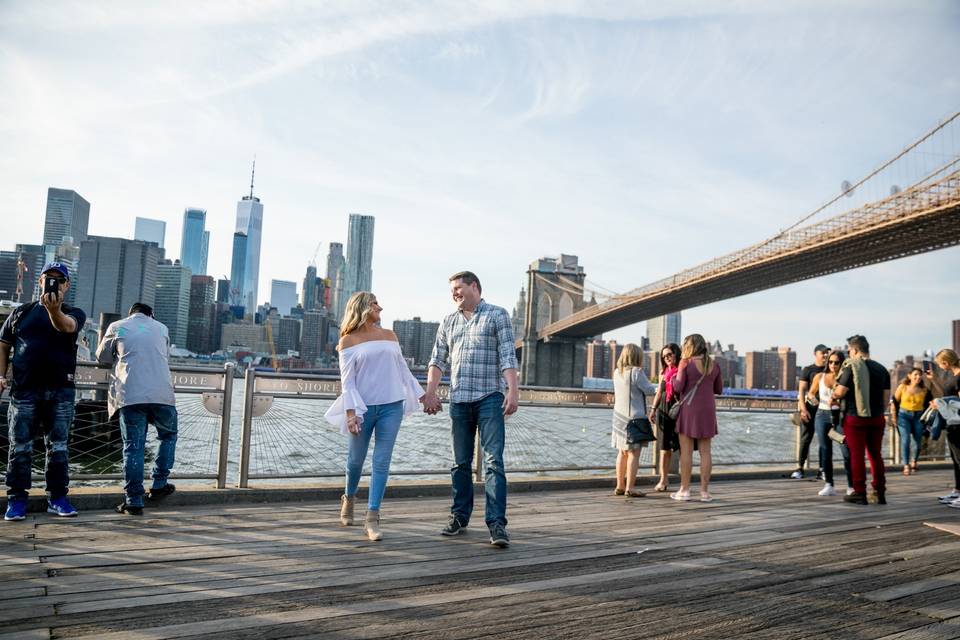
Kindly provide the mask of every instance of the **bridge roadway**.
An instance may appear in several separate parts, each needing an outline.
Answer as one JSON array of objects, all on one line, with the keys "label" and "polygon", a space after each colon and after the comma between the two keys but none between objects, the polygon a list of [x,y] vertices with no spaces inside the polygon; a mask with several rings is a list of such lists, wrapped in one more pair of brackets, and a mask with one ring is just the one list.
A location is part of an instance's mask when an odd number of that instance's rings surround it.
[{"label": "bridge roadway", "polygon": [[537,333],[540,340],[561,337],[585,338],[665,314],[829,274],[960,244],[960,172],[955,172],[932,184],[926,184],[824,222],[812,225],[678,274],[637,291],[588,308],[544,327]]},{"label": "bridge roadway", "polygon": [[606,489],[511,494],[509,515],[514,544],[505,551],[490,547],[479,516],[467,534],[450,540],[437,535],[449,504],[447,498],[387,499],[383,508],[384,542],[366,543],[359,529],[339,527],[335,502],[154,508],[143,518],[89,511],[70,521],[40,514],[0,527],[0,599],[4,611],[0,638],[79,638],[105,640],[184,638],[239,640],[250,638],[621,638],[861,639],[906,640],[960,638],[960,512],[938,505],[934,497],[952,480],[948,472],[923,469],[916,477],[891,476],[888,506],[856,506],[817,496],[813,481],[765,480],[715,482],[715,502],[680,504],[659,493],[638,500],[612,496]]}]

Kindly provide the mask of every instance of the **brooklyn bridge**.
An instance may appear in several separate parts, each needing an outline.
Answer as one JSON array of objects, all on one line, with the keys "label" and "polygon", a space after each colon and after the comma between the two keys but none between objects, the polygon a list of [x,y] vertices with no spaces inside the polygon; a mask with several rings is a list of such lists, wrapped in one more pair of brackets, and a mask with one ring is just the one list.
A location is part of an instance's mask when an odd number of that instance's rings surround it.
[{"label": "brooklyn bridge", "polygon": [[669,313],[809,279],[960,244],[960,112],[956,112],[856,183],[843,182],[839,195],[771,237],[622,294],[592,291],[581,266],[569,261],[540,260],[533,263],[527,273],[524,331],[516,345],[522,350],[521,379],[525,385],[577,386],[575,371],[583,371],[586,339],[601,333]]}]

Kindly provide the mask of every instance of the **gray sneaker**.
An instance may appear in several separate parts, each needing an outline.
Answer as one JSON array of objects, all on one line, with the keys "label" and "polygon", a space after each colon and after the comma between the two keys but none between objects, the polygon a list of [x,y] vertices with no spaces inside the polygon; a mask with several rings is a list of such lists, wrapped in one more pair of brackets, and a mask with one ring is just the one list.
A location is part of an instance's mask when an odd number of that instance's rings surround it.
[{"label": "gray sneaker", "polygon": [[492,545],[501,548],[505,548],[509,546],[510,542],[509,536],[504,525],[500,524],[495,524],[490,527],[490,532],[491,536],[490,541]]},{"label": "gray sneaker", "polygon": [[441,531],[441,535],[448,536],[455,536],[466,532],[467,524],[461,520],[458,516],[451,514],[448,523]]}]

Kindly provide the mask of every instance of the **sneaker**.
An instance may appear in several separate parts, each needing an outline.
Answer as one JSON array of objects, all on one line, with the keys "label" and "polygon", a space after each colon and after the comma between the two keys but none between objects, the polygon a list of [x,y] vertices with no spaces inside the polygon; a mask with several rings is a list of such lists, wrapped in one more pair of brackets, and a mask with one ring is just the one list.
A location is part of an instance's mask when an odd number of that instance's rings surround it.
[{"label": "sneaker", "polygon": [[795,471],[789,476],[792,479],[803,479],[804,475],[802,470],[799,469]]},{"label": "sneaker", "polygon": [[824,487],[818,492],[818,496],[837,496],[836,491],[831,483],[825,483]]},{"label": "sneaker", "polygon": [[849,496],[853,494],[854,492],[853,488],[852,487],[848,487],[846,490],[846,495]]},{"label": "sneaker", "polygon": [[509,546],[510,542],[505,526],[500,524],[495,524],[490,527],[490,535],[491,533],[490,541],[492,545],[501,548],[505,548]]},{"label": "sneaker", "polygon": [[48,499],[48,507],[47,512],[62,517],[72,517],[77,516],[78,512],[76,510],[70,503],[66,496],[54,499]]},{"label": "sneaker", "polygon": [[862,493],[852,492],[843,498],[844,502],[855,504],[865,505],[869,503],[868,502],[866,494]]},{"label": "sneaker", "polygon": [[448,536],[455,536],[466,532],[467,524],[462,521],[458,516],[451,515],[447,524],[441,531],[441,535]]},{"label": "sneaker", "polygon": [[7,507],[4,519],[7,521],[20,521],[25,519],[28,505],[28,500],[25,498],[9,498]]},{"label": "sneaker", "polygon": [[824,480],[824,474],[822,469],[821,469],[817,471],[816,480],[820,481]]},{"label": "sneaker", "polygon": [[159,500],[168,496],[174,493],[176,488],[172,483],[166,483],[163,487],[157,488],[152,488],[147,496],[147,499],[152,500]]},{"label": "sneaker", "polygon": [[949,503],[960,498],[960,492],[954,490],[949,493],[943,496],[938,497],[938,501],[945,504]]},{"label": "sneaker", "polygon": [[945,504],[949,507],[951,508],[955,508],[960,509],[960,498],[959,498],[951,502]]},{"label": "sneaker", "polygon": [[124,502],[116,506],[115,509],[116,513],[143,516],[143,507],[130,505]]}]

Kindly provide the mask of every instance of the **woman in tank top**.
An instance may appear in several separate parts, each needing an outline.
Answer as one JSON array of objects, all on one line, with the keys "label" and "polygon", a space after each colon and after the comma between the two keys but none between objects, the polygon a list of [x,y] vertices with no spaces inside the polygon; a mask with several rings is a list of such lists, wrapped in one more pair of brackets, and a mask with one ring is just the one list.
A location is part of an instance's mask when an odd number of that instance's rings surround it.
[{"label": "woman in tank top", "polygon": [[[825,481],[823,488],[817,493],[821,496],[833,496],[837,494],[834,488],[833,457],[833,441],[829,436],[831,429],[841,433],[839,403],[831,398],[833,389],[836,384],[836,377],[845,358],[843,352],[836,350],[828,355],[825,371],[815,375],[811,382],[807,398],[811,403],[817,403],[818,409],[815,415],[815,432],[818,440],[820,469]],[[848,486],[848,495],[852,490],[852,480],[849,468],[849,451],[845,444],[839,444],[844,461]]]},{"label": "woman in tank top", "polygon": [[[922,441],[924,427],[920,419],[929,400],[929,392],[922,378],[924,372],[919,368],[913,368],[898,386],[891,398],[891,415],[896,416],[897,424],[900,440],[900,456],[904,475],[909,475],[916,472]],[[915,444],[913,455],[911,459],[911,438]]]}]

